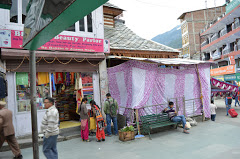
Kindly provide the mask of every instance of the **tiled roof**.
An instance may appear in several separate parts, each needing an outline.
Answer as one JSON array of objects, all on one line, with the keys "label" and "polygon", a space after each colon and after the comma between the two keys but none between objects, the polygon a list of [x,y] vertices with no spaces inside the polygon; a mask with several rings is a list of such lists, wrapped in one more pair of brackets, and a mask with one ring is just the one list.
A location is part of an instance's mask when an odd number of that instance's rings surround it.
[{"label": "tiled roof", "polygon": [[102,6],[105,6],[118,9],[122,10],[124,9],[119,8],[119,7],[108,2],[107,2]]},{"label": "tiled roof", "polygon": [[127,26],[123,24],[123,22],[116,20],[115,22],[115,26],[114,28],[106,26],[104,28],[104,38],[110,40],[110,49],[117,49],[130,50],[149,51],[172,52],[180,52],[177,50],[172,48],[158,43],[151,40],[147,40],[137,35],[127,27]]}]

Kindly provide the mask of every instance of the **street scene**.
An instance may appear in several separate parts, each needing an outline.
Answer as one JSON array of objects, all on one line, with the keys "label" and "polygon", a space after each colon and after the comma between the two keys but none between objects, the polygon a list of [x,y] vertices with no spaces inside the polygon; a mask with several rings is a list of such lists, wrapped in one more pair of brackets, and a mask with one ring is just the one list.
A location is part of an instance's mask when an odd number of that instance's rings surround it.
[{"label": "street scene", "polygon": [[[212,159],[216,158],[221,159],[238,159],[240,154],[239,149],[240,143],[238,142],[240,138],[238,134],[240,130],[239,126],[240,122],[240,118],[232,118],[226,115],[226,108],[222,100],[217,100],[216,105],[218,106],[217,110],[216,121],[214,122],[210,120],[202,122],[200,121],[197,126],[191,127],[190,132],[191,134],[187,135],[182,132],[181,128],[176,129],[171,129],[156,133],[152,135],[152,140],[149,140],[148,136],[130,141],[126,142],[119,141],[118,136],[107,137],[105,142],[97,143],[94,135],[89,138],[93,141],[88,143],[82,142],[80,138],[73,139],[61,142],[58,143],[59,158],[62,159],[69,158],[67,159],[85,158],[83,157],[94,158],[98,157],[103,158],[114,158],[118,159],[125,158],[134,158],[138,159],[149,158],[170,158],[168,159],[180,158],[193,159],[191,158],[201,159],[203,158]],[[32,148],[21,149],[25,159],[32,159]],[[8,159],[12,157],[11,150],[6,152],[1,152],[1,159]],[[231,106],[240,114],[240,107]],[[40,158],[44,158],[44,154],[40,153]],[[40,146],[40,151],[42,150],[42,146]],[[171,149],[171,155],[169,153]]]},{"label": "street scene", "polygon": [[90,0],[86,1],[78,0],[50,0],[46,1],[30,0],[0,0],[0,142],[0,159],[56,159],[97,158],[185,158],[230,159],[239,158],[239,140],[240,120],[238,115],[240,111],[240,9],[240,0],[184,0],[180,1],[138,0]]}]

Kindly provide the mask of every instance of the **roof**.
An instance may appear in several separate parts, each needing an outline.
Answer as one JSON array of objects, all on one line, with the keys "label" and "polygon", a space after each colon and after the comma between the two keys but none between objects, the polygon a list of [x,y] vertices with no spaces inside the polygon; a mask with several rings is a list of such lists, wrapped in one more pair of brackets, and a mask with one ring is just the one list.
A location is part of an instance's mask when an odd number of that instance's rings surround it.
[{"label": "roof", "polygon": [[107,2],[102,6],[104,6],[117,9],[124,10],[120,8],[119,7],[108,2]]},{"label": "roof", "polygon": [[166,65],[185,65],[200,64],[209,63],[209,64],[213,63],[208,61],[192,60],[188,59],[174,58],[146,58],[132,57],[116,56],[110,56],[112,55],[106,57],[109,59],[114,59],[131,60],[135,60],[149,62],[161,64]]},{"label": "roof", "polygon": [[172,48],[158,43],[151,40],[149,40],[142,38],[136,34],[125,25],[124,24],[124,23],[118,20],[115,20],[115,28],[106,26],[104,28],[104,38],[110,40],[110,49],[115,49],[130,50],[149,51],[169,52],[175,52],[177,53],[181,52],[177,50]]},{"label": "roof", "polygon": [[205,9],[202,9],[191,11],[186,12],[182,13],[182,15],[177,18],[179,19],[183,19],[184,16],[188,13],[194,12],[198,11],[211,9],[216,8],[222,7],[226,5],[225,3],[224,5],[216,7],[209,8]]}]

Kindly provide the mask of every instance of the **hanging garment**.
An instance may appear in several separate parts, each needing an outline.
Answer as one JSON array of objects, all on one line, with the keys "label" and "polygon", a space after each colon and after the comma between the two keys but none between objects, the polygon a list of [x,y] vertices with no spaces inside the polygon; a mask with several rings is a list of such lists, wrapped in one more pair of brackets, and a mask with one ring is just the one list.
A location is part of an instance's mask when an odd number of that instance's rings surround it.
[{"label": "hanging garment", "polygon": [[74,72],[71,72],[71,84],[74,84],[74,81],[75,77]]},{"label": "hanging garment", "polygon": [[51,73],[51,77],[52,87],[52,91],[56,91],[55,82],[53,73]]},{"label": "hanging garment", "polygon": [[71,81],[70,80],[70,73],[68,71],[66,74],[66,82],[65,80],[66,86],[69,86]]},{"label": "hanging garment", "polygon": [[75,90],[78,90],[79,88],[79,80],[80,76],[79,73],[76,73],[75,84]]},{"label": "hanging garment", "polygon": [[16,75],[16,85],[28,85],[28,79],[29,81],[28,74],[27,72],[26,72],[17,72]]},{"label": "hanging garment", "polygon": [[40,85],[49,83],[49,73],[47,72],[38,72],[38,85]]},{"label": "hanging garment", "polygon": [[62,84],[64,79],[63,78],[63,73],[57,72],[56,75],[56,84]]},{"label": "hanging garment", "polygon": [[7,85],[5,80],[1,75],[0,78],[0,98],[5,98],[7,95]]}]

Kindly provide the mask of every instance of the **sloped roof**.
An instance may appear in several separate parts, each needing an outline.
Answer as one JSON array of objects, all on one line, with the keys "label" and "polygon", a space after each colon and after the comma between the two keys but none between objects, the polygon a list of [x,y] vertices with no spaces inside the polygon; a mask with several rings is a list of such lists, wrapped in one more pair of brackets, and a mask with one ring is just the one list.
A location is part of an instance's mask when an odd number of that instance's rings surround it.
[{"label": "sloped roof", "polygon": [[179,53],[179,51],[170,47],[160,44],[151,40],[149,40],[142,38],[136,34],[125,25],[124,24],[121,20],[115,20],[115,26],[114,28],[106,26],[104,28],[104,38],[110,40],[110,49],[115,49],[130,50],[149,51],[169,52],[174,52]]},{"label": "sloped roof", "polygon": [[120,8],[119,7],[108,2],[107,2],[102,6],[104,6],[117,9],[124,10]]}]

